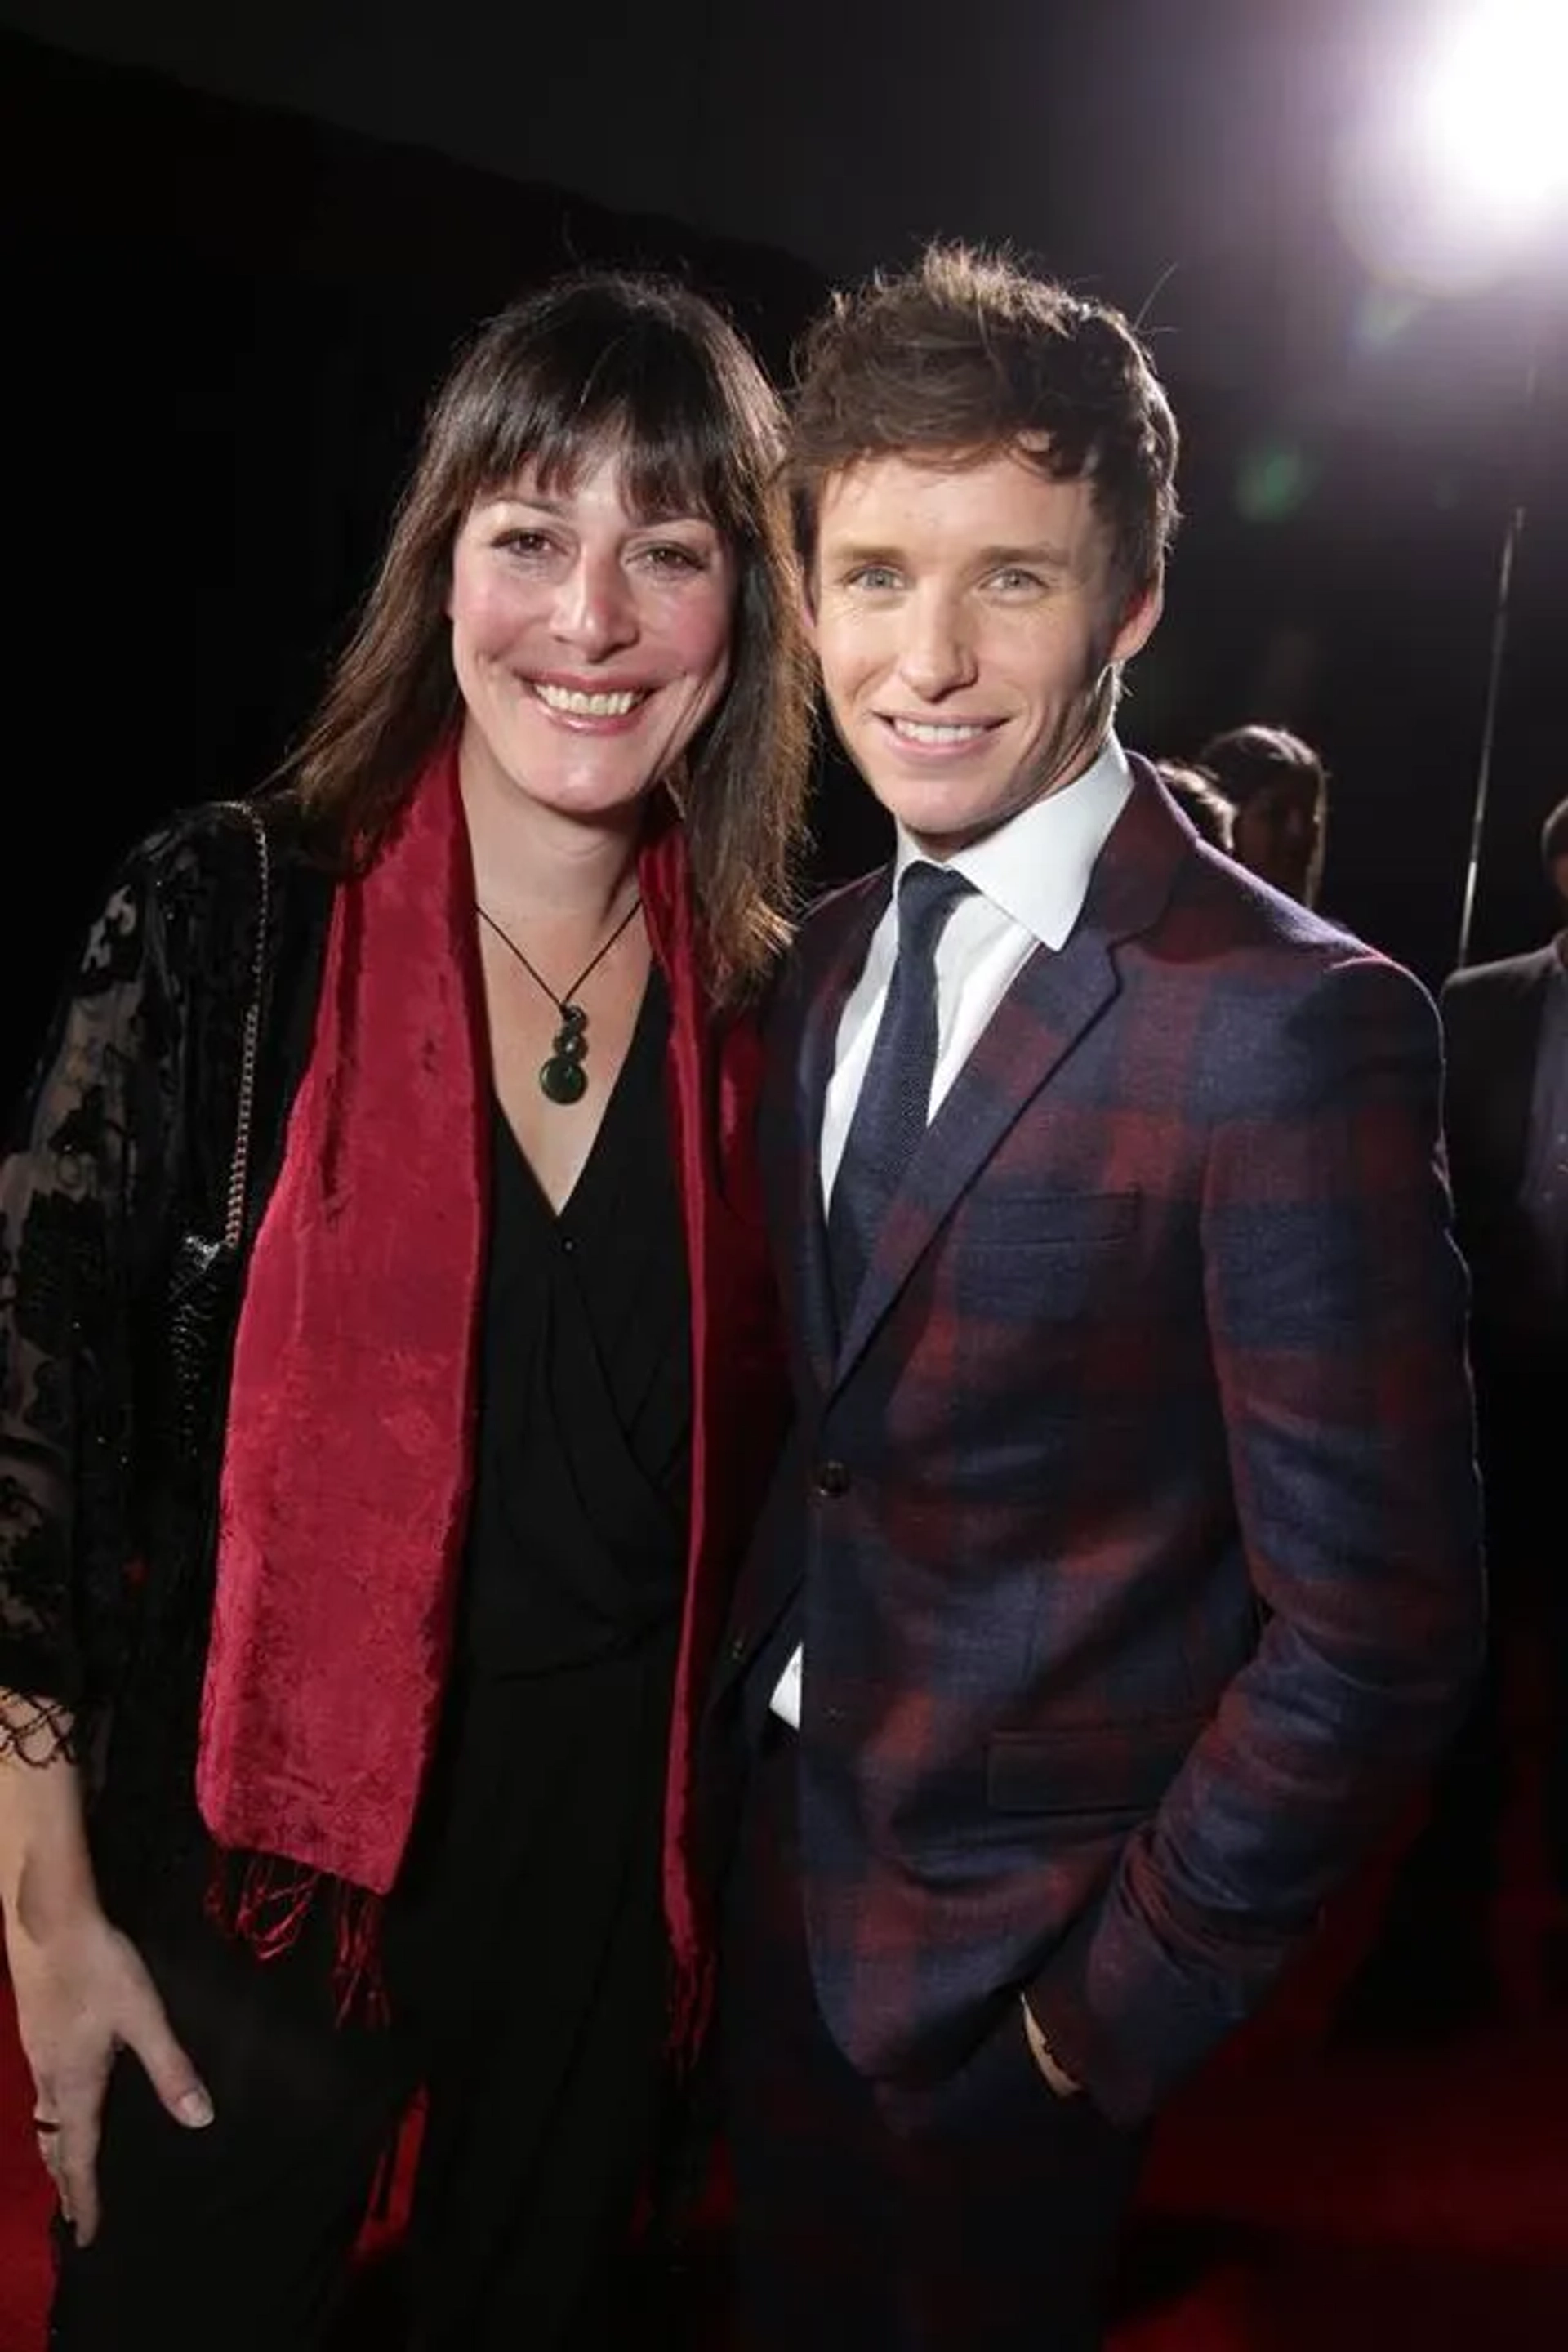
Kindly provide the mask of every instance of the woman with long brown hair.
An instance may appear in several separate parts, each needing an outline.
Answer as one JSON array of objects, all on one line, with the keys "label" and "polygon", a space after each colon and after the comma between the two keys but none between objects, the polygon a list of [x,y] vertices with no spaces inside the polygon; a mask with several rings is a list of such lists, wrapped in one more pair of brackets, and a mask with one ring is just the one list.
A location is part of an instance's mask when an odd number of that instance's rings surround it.
[{"label": "woman with long brown hair", "polygon": [[40,2149],[61,2199],[56,2352],[135,2343],[303,2347],[321,2342],[378,2164],[416,2085],[427,2100],[415,2206],[415,2339],[424,2347],[592,2347],[616,2342],[630,2225],[669,2074],[702,2031],[709,1958],[690,1812],[693,1727],[729,1570],[770,1460],[780,1401],[750,1131],[758,1050],[750,1007],[783,934],[787,869],[804,794],[807,698],[777,474],[777,404],[746,347],[710,305],[682,289],[602,273],[559,283],[489,323],[440,393],[378,577],[315,721],[278,790],[180,818],[131,855],[94,928],[0,1169],[0,1889]]}]

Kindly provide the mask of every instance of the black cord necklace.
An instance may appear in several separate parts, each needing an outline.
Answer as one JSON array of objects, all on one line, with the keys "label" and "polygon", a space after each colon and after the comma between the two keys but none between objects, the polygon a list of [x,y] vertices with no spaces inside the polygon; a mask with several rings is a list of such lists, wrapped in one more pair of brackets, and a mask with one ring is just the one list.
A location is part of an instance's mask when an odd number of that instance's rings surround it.
[{"label": "black cord necklace", "polygon": [[494,932],[556,1008],[560,1022],[549,1056],[537,1073],[540,1088],[549,1101],[563,1107],[579,1101],[587,1088],[585,1070],[587,1013],[575,1000],[577,992],[630,925],[641,906],[640,894],[635,897],[624,916],[563,996],[558,997],[510,936],[477,899],[476,909],[483,922]]}]

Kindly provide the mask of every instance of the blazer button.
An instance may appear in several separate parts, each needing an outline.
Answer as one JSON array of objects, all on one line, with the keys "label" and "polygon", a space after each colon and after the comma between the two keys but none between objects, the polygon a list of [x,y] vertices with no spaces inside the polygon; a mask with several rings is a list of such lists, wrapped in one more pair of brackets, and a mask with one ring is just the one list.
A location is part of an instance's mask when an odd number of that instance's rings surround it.
[{"label": "blazer button", "polygon": [[846,1465],[837,1460],[826,1460],[818,1465],[816,1476],[816,1486],[818,1495],[827,1498],[836,1498],[847,1494],[851,1485],[850,1472]]}]

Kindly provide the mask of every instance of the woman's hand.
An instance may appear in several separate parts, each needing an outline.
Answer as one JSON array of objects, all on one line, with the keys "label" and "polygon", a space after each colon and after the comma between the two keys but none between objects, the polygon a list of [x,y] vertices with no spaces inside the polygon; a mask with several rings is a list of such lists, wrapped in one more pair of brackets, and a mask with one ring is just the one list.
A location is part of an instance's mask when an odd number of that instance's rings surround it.
[{"label": "woman's hand", "polygon": [[[105,2090],[119,2051],[127,2048],[140,2060],[170,2116],[189,2128],[212,2122],[212,2103],[191,2062],[174,2036],[160,1997],[136,1948],[108,1919],[100,1905],[84,1823],[80,1781],[71,1757],[71,1718],[54,1704],[0,1689],[0,1902],[22,2045],[34,2078],[38,2146],[79,2245],[90,2243],[99,2225],[97,2157]],[[28,1746],[47,1717],[50,1742],[41,1754]]]},{"label": "woman's hand", "polygon": [[161,2000],[136,1948],[94,1903],[83,1903],[37,1939],[13,1919],[7,1940],[22,2046],[33,2075],[40,2153],[56,2183],[64,2215],[82,2247],[92,2242],[100,2214],[96,2163],[105,2089],[118,2053],[124,2047],[142,2063],[163,2105],[176,2123],[197,2129],[212,2122],[212,2103],[188,2056],[174,2038]]}]

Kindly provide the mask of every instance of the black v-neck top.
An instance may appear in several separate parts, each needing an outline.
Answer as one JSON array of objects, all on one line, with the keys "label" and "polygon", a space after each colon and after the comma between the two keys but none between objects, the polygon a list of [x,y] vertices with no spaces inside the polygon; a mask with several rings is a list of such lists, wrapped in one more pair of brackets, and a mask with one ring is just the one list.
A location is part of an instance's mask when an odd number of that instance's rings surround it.
[{"label": "black v-neck top", "polygon": [[652,971],[630,1045],[587,1162],[560,1214],[552,1213],[498,1103],[491,1117],[491,1211],[482,1313],[479,1440],[462,1612],[468,1668],[481,1676],[533,1673],[632,1648],[678,1611],[686,1550],[691,1414],[689,1278],[665,1098],[668,992]]}]

